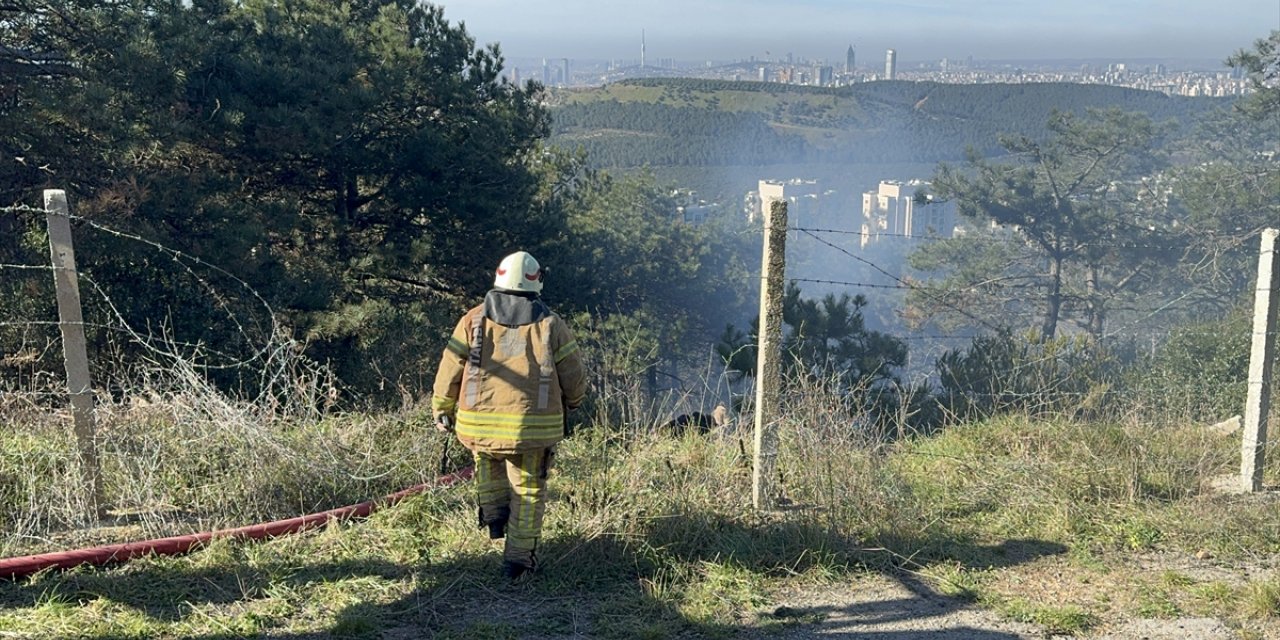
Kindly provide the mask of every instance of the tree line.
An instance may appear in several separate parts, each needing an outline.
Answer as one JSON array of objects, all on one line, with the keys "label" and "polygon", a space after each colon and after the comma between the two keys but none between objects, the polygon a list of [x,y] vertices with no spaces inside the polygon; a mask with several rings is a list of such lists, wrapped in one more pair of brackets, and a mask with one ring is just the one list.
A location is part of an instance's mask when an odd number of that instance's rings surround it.
[{"label": "tree line", "polygon": [[[1154,309],[1179,309],[1184,319],[1204,319],[1233,307],[1248,280],[1251,233],[1276,219],[1276,114],[1274,37],[1237,58],[1258,82],[1255,98],[1218,112],[1221,103],[1106,87],[994,85],[960,87],[895,81],[821,90],[746,83],[645,79],[673,88],[671,104],[590,103],[550,109],[542,86],[504,81],[499,46],[481,47],[440,8],[413,0],[361,0],[337,4],[318,0],[15,0],[0,5],[0,203],[35,205],[41,188],[65,188],[73,197],[80,264],[91,285],[88,314],[112,326],[122,322],[192,359],[225,388],[252,392],[254,377],[215,365],[251,356],[264,340],[281,337],[330,368],[355,398],[389,403],[425,388],[457,311],[482,295],[501,256],[525,248],[552,268],[545,295],[579,327],[607,384],[655,383],[659,368],[721,340],[726,359],[742,358],[745,332],[724,327],[749,315],[756,238],[729,214],[698,227],[680,220],[678,195],[645,172],[611,176],[598,167],[824,160],[920,159],[943,162],[934,180],[934,199],[955,201],[971,233],[920,249],[903,277],[916,280],[903,316],[972,330],[974,316],[1014,330],[946,359],[944,380],[961,396],[979,380],[963,371],[1010,368],[1008,358],[1040,358],[1070,326],[1098,338]],[[793,288],[788,297],[789,348],[798,355],[796,376],[834,367],[850,387],[892,385],[908,353],[902,342],[864,326],[865,298],[845,295],[807,301]],[[0,381],[12,388],[55,370],[48,327],[21,322],[54,318],[49,278],[6,273],[0,280]],[[0,215],[0,264],[41,264],[48,255],[40,219],[12,209]],[[781,99],[762,113],[693,107],[689,93],[768,92]],[[95,350],[123,362],[146,350],[109,329],[90,327]],[[1026,348],[1004,347],[1028,326],[1040,335]],[[271,319],[238,287],[241,280],[276,311]],[[226,270],[205,273],[195,258]]]},{"label": "tree line", "polygon": [[[359,398],[393,398],[428,381],[456,312],[488,289],[497,260],[517,248],[531,251],[553,270],[545,293],[563,312],[665,318],[661,339],[682,338],[705,324],[695,310],[704,304],[734,306],[737,292],[718,281],[738,252],[721,247],[721,234],[681,224],[669,192],[645,176],[617,179],[588,168],[582,156],[548,147],[550,120],[539,84],[512,85],[501,77],[503,59],[498,45],[479,47],[462,26],[449,23],[442,8],[411,0],[362,0],[340,3],[317,0],[128,0],[106,3],[77,0],[17,0],[0,4],[0,203],[38,206],[41,188],[64,188],[72,197],[81,270],[96,285],[86,288],[86,313],[100,324],[126,324],[190,357],[229,388],[252,388],[253,377],[215,367],[250,354],[277,329],[235,280],[243,281],[275,310],[281,333],[331,369]],[[49,279],[7,272],[0,285],[0,314],[15,324],[0,327],[0,349],[9,361],[22,352],[41,356],[34,370],[54,371],[47,329],[19,322],[54,318]],[[47,263],[41,219],[18,212],[0,213],[0,263]],[[109,330],[90,327],[96,351],[124,357],[142,349]],[[132,235],[225,269],[221,275],[124,237],[97,232],[91,223]],[[15,385],[19,370],[3,371]]]},{"label": "tree line", "polygon": [[[657,100],[618,100],[608,88],[592,90],[552,109],[552,141],[567,147],[582,146],[597,167],[762,165],[788,163],[944,162],[962,160],[970,147],[985,156],[1001,153],[1000,134],[1039,136],[1048,132],[1046,123],[1053,112],[1082,112],[1088,108],[1112,108],[1145,114],[1154,121],[1187,124],[1228,103],[1221,99],[1184,97],[1119,87],[1057,83],[960,85],[925,82],[881,81],[836,88],[805,87],[772,83],[656,78],[624,81],[618,85],[663,89]],[[766,93],[773,101],[736,100],[735,96]]]}]

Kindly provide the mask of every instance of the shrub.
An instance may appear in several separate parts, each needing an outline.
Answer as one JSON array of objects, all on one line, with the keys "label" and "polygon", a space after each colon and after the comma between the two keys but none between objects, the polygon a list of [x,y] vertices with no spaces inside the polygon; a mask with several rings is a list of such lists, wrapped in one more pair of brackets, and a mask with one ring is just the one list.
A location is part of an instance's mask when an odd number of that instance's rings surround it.
[{"label": "shrub", "polygon": [[1154,408],[1176,416],[1184,416],[1200,421],[1219,420],[1242,411],[1246,395],[1250,345],[1250,327],[1248,313],[1242,307],[1220,319],[1184,326],[1173,331],[1166,342],[1131,369],[1127,378],[1135,399],[1146,408]]},{"label": "shrub", "polygon": [[961,419],[994,415],[1014,411],[1037,415],[1065,412],[1092,411],[1102,407],[1115,381],[1120,362],[1111,352],[1083,336],[1065,336],[1046,340],[1033,333],[1018,336],[1005,329],[993,334],[975,337],[968,348],[949,351],[939,358],[936,364],[941,388],[938,399],[944,407]]}]

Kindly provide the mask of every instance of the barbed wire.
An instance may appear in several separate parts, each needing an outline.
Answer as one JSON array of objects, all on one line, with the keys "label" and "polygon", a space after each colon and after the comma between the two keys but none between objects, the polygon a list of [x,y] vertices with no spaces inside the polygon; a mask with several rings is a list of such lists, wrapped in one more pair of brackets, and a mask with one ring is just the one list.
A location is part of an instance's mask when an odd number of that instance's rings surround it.
[{"label": "barbed wire", "polygon": [[832,248],[857,261],[867,265],[906,288],[921,291],[924,295],[934,298],[935,302],[947,307],[989,329],[998,331],[1000,328],[934,294],[927,289],[914,284],[901,278],[875,263],[859,256],[808,231],[801,231],[821,243]]},{"label": "barbed wire", "polygon": [[[202,369],[219,370],[242,368],[256,362],[265,362],[272,351],[280,348],[272,342],[281,333],[277,317],[271,305],[248,283],[222,267],[201,258],[133,233],[118,230],[81,215],[69,214],[68,218],[87,228],[121,239],[142,244],[169,258],[191,277],[196,284],[207,293],[252,351],[247,357],[237,357],[203,344],[196,344],[167,337],[161,341],[172,349],[185,349],[226,361],[218,364],[204,362],[195,364]],[[261,343],[254,339],[219,288],[195,271],[192,265],[207,269],[235,283],[262,307],[270,324],[269,329]],[[89,283],[91,288],[103,301],[120,326],[96,325],[92,323],[82,323],[87,327],[103,328],[118,331],[128,335],[144,349],[156,356],[172,359],[185,357],[176,351],[157,348],[155,338],[135,329],[101,284],[93,278],[89,270],[81,270],[77,275]],[[0,208],[0,212],[46,215],[45,210],[19,204]],[[0,264],[0,268],[31,270],[54,270],[53,265]],[[40,326],[44,321],[10,321],[0,326]],[[49,324],[60,324],[49,320]]]},{"label": "barbed wire", "polygon": [[[70,219],[79,221],[89,227],[116,237],[140,243],[151,247],[163,255],[167,255],[212,295],[222,309],[248,343],[252,342],[240,321],[219,291],[200,276],[187,264],[182,260],[186,260],[211,270],[229,279],[250,294],[265,311],[271,325],[270,337],[277,336],[279,329],[277,318],[273,308],[250,284],[221,267],[198,257],[135,234],[119,231],[82,216],[70,215]],[[265,354],[271,347],[268,341],[254,356],[244,361],[250,362]]]},{"label": "barbed wire", "polygon": [[[1156,307],[1108,307],[1108,311],[1123,311],[1149,314],[1143,318],[1123,324],[1120,328],[1110,331],[1098,338],[1104,340],[1120,337],[1149,337],[1153,335],[1168,336],[1173,330],[1165,329],[1154,329],[1144,330],[1142,335],[1126,336],[1122,335],[1125,331],[1133,328],[1145,320],[1167,309],[1178,301],[1196,293],[1196,291],[1190,291],[1175,300]],[[791,282],[825,284],[837,286],[891,290],[912,290],[922,287],[897,284],[887,284],[812,278],[789,277],[785,279]],[[758,282],[764,279],[763,275],[756,273],[748,273],[737,277],[742,281]],[[963,336],[947,335],[949,336],[933,336],[939,338],[954,338]]]},{"label": "barbed wire", "polygon": [[[873,231],[866,231],[796,226],[788,227],[788,231],[794,231],[840,235],[847,235],[879,239],[883,238],[909,240],[937,240],[952,239],[972,235],[977,236],[985,232],[980,231],[958,235],[944,236],[937,234],[919,234]],[[1120,242],[1090,241],[1080,245],[1081,248],[1099,247],[1108,248],[1175,250],[1187,248],[1183,245],[1173,243],[1163,244],[1153,244],[1134,242]],[[1229,234],[1217,236],[1218,239],[1237,245],[1260,235],[1261,229],[1255,229],[1238,234]]]},{"label": "barbed wire", "polygon": [[128,321],[111,298],[93,277],[85,273],[79,273],[80,277],[85,280],[105,303],[112,314],[121,325],[117,329],[128,335],[145,350],[157,356],[170,360],[184,360],[194,359],[202,351],[212,355],[232,360],[230,363],[212,364],[192,362],[192,365],[200,369],[213,370],[226,370],[242,368],[253,362],[263,358],[272,349],[272,345],[268,343],[247,358],[236,360],[234,356],[212,348],[205,344],[194,344],[166,338],[160,339],[162,343],[175,347],[190,347],[194,353],[186,356],[179,353],[154,347],[154,339],[140,334]]},{"label": "barbed wire", "polygon": [[[928,289],[904,280],[872,261],[854,254],[848,250],[824,239],[807,229],[798,227],[789,229],[807,235],[820,243],[838,251],[846,256],[866,265],[895,281],[899,285],[876,285],[885,288],[902,288],[920,291],[938,303],[953,310],[997,334],[1005,330],[935,295]],[[1018,375],[1025,371],[1059,359],[1063,354],[1045,351],[1042,357],[1018,364],[1005,371],[995,372],[986,377],[967,381],[970,385],[986,383],[1003,377]],[[1188,292],[1181,297],[1156,308],[1148,316],[1111,333],[1115,335],[1125,329],[1131,328],[1140,322],[1146,320],[1192,293]],[[1039,390],[1041,392],[1056,392],[1060,391],[1051,387]],[[865,286],[869,283],[844,283],[850,286]],[[1061,380],[1056,384],[1066,384],[1067,380]],[[831,233],[836,230],[826,230]]]},{"label": "barbed wire", "polygon": [[[1145,329],[1140,333],[1128,334],[1127,332],[1149,319],[1173,306],[1183,299],[1198,292],[1189,291],[1181,296],[1157,307],[1131,307],[1120,309],[1129,312],[1146,314],[1144,317],[1124,323],[1118,328],[1107,332],[1096,338],[1101,341],[1131,339],[1144,339],[1154,337],[1167,337],[1179,331],[1175,329]],[[787,281],[864,288],[892,290],[912,290],[920,287],[897,284],[885,284],[812,278],[786,278]],[[970,334],[893,335],[897,340],[968,340],[990,334]],[[762,281],[764,276],[755,272],[742,275],[743,280]],[[1280,331],[1265,333],[1247,332],[1243,335],[1280,335]],[[1109,308],[1112,312],[1117,309]]]},{"label": "barbed wire", "polygon": [[5,269],[15,270],[52,271],[54,267],[51,265],[38,265],[16,264],[10,264],[0,263],[0,270]]},{"label": "barbed wire", "polygon": [[853,282],[830,280],[806,278],[787,278],[788,281],[797,282],[802,282],[864,288],[879,289],[912,289],[912,287],[902,285],[876,284],[860,282]]},{"label": "barbed wire", "polygon": [[[998,330],[989,323],[936,295],[928,288],[902,279],[876,263],[856,255],[846,249],[817,236],[817,233],[864,236],[877,234],[858,231],[801,227],[790,227],[788,231],[795,231],[806,234],[815,240],[851,258],[869,266],[900,284],[894,285],[815,279],[792,278],[791,280],[845,286],[879,289],[902,289],[918,291],[931,298],[936,302],[957,312],[989,329]],[[1173,299],[1155,307],[1143,309],[1128,309],[1128,311],[1145,314],[1103,334],[1098,338],[1105,340],[1121,334],[1137,326],[1183,301],[1201,292],[1199,288],[1192,288]],[[1240,239],[1242,241],[1260,234],[1260,230],[1255,229],[1243,234]],[[933,236],[916,236],[909,234],[890,234],[897,237],[921,239]]]},{"label": "barbed wire", "polygon": [[44,209],[40,208],[31,207],[27,205],[17,204],[0,206],[0,213],[26,213],[44,215],[47,213]]},{"label": "barbed wire", "polygon": [[90,323],[82,322],[70,322],[64,323],[59,321],[47,320],[43,321],[37,320],[21,320],[17,321],[0,321],[0,327],[13,327],[36,326],[59,326],[63,324],[74,326],[78,325],[87,327],[91,326],[95,326]]},{"label": "barbed wire", "polygon": [[795,231],[844,235],[852,235],[864,237],[880,237],[902,239],[915,239],[919,240],[928,239],[938,239],[940,236],[932,235],[922,235],[887,232],[869,232],[837,229],[793,226],[789,226],[787,231]]}]

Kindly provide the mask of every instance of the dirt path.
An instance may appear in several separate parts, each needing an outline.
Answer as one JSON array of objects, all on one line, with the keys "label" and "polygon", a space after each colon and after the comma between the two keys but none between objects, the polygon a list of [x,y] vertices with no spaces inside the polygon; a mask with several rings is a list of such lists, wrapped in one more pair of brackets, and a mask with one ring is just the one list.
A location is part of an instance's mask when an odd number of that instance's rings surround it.
[{"label": "dirt path", "polygon": [[[812,638],[854,638],[870,640],[1002,640],[1055,638],[1038,625],[1003,620],[997,613],[979,608],[964,601],[940,595],[922,583],[876,575],[859,576],[851,585],[782,593],[776,599],[780,603],[771,615],[777,620],[790,622],[795,625],[783,633],[770,632],[767,636],[798,640]],[[1233,640],[1239,637],[1218,620],[1199,618],[1180,618],[1159,620],[1137,620],[1098,629],[1081,637],[1097,640]]]}]

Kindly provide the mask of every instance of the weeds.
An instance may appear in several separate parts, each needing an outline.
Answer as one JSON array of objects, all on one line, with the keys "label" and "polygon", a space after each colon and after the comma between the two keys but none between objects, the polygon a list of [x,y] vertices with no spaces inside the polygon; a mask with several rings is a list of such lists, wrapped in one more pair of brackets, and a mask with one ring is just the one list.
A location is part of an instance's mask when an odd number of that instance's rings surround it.
[{"label": "weeds", "polygon": [[1266,618],[1280,616],[1280,580],[1273,579],[1250,583],[1245,589],[1241,604],[1242,612],[1248,617]]},{"label": "weeds", "polygon": [[[221,540],[188,557],[146,559],[120,569],[47,574],[0,588],[0,632],[36,628],[49,635],[142,636],[329,634],[357,637],[401,625],[445,637],[585,634],[607,638],[722,634],[760,622],[780,585],[824,585],[866,572],[923,579],[937,591],[1061,633],[1083,633],[1111,614],[1104,608],[1010,593],[998,585],[1003,571],[1065,555],[1078,571],[1100,576],[1119,554],[1164,550],[1231,552],[1227,540],[1245,533],[1251,550],[1280,547],[1275,510],[1265,501],[1207,496],[1207,480],[1234,467],[1235,446],[1192,425],[1153,427],[1136,420],[1088,423],[1067,418],[1033,420],[1008,416],[920,435],[882,429],[831,387],[810,379],[792,388],[782,423],[778,474],[783,508],[764,514],[751,509],[750,436],[741,419],[710,435],[661,436],[645,422],[620,423],[604,397],[577,436],[560,446],[535,597],[497,581],[496,547],[476,531],[466,487],[421,495],[358,524],[334,525],[311,535],[250,544]],[[415,411],[384,414],[303,414],[154,384],[101,408],[103,466],[110,499],[124,529],[93,534],[130,536],[283,516],[361,500],[435,476],[442,445]],[[3,549],[24,551],[66,546],[77,521],[73,443],[59,417],[26,415],[0,438],[0,475],[19,479],[1,493],[9,514]],[[1162,618],[1197,609],[1256,619],[1277,615],[1275,584],[1199,586],[1182,574],[1166,573],[1147,585],[1128,613]]]},{"label": "weeds", "polygon": [[59,413],[15,420],[0,414],[0,474],[0,555],[40,552],[78,544],[171,535],[292,516],[363,501],[437,476],[443,441],[414,410],[378,415],[318,415],[285,406],[268,395],[255,401],[237,401],[189,379],[162,381],[154,376],[125,398],[97,406],[98,446],[103,490],[112,520],[109,528],[93,528],[79,479],[78,455],[67,419]]},{"label": "weeds", "polygon": [[1096,625],[1098,621],[1096,616],[1076,606],[1070,605],[1054,605],[1036,604],[1023,600],[1015,600],[1004,603],[1000,608],[1001,612],[1010,619],[1020,622],[1034,623],[1043,627],[1047,634],[1065,634],[1074,635],[1085,631]]}]

